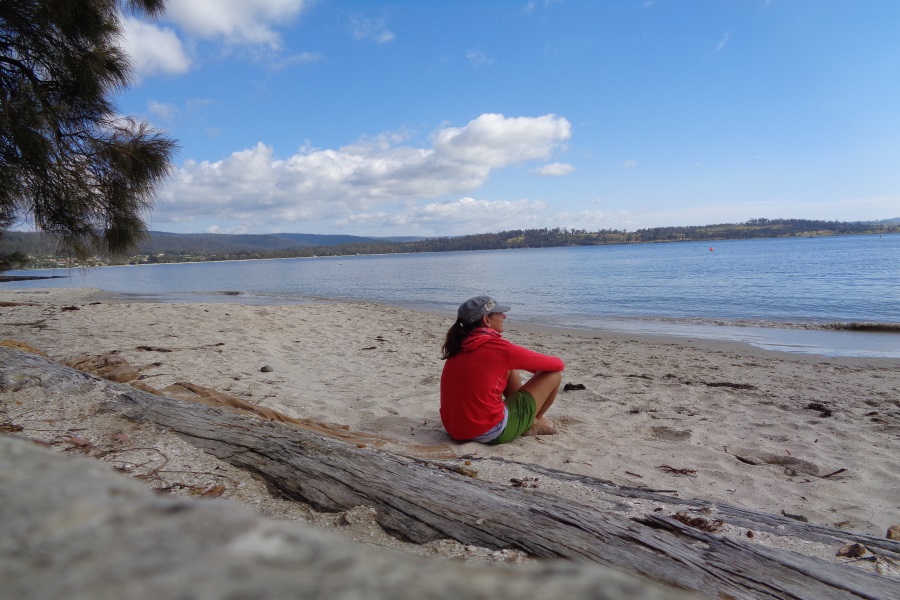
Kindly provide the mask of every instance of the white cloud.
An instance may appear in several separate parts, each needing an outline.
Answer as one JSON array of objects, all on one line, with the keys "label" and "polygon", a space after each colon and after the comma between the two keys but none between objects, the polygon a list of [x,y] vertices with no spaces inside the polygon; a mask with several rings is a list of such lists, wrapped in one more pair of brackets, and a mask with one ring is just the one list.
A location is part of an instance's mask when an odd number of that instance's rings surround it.
[{"label": "white cloud", "polygon": [[122,46],[130,57],[136,73],[140,76],[144,76],[158,73],[171,74],[184,74],[190,69],[191,61],[184,49],[181,41],[173,30],[142,22],[130,17],[125,17],[123,24],[125,33]]},{"label": "white cloud", "polygon": [[359,41],[373,41],[379,44],[387,43],[393,41],[396,37],[394,33],[388,29],[384,20],[379,18],[368,18],[358,15],[352,15],[349,20],[348,28],[352,36]]},{"label": "white cloud", "polygon": [[507,118],[500,114],[483,114],[462,128],[446,128],[435,134],[434,149],[447,159],[493,168],[534,159],[545,158],[571,136],[571,125],[567,119],[551,114],[533,118],[527,117]]},{"label": "white cloud", "polygon": [[629,211],[621,210],[608,211],[606,210],[584,210],[571,213],[564,212],[556,215],[556,222],[549,226],[567,227],[571,229],[584,229],[590,231],[596,231],[604,229],[623,229],[620,222],[631,214]]},{"label": "white cloud", "polygon": [[275,28],[296,19],[307,5],[306,0],[169,0],[167,4],[166,19],[174,23],[191,35],[206,39],[221,38],[231,43],[265,45],[274,48],[280,47],[281,39]]},{"label": "white cloud", "polygon": [[488,66],[495,64],[493,58],[489,56],[479,49],[472,49],[467,52],[466,56],[473,66],[477,67]]},{"label": "white cloud", "polygon": [[532,0],[525,3],[523,7],[523,12],[527,14],[532,14],[538,7],[546,9],[550,7],[555,5],[559,5],[563,4],[563,0],[544,0],[540,2]]},{"label": "white cloud", "polygon": [[274,70],[281,70],[297,64],[305,64],[318,62],[322,59],[322,55],[318,53],[303,52],[297,54],[281,57],[275,57],[269,61],[269,69]]},{"label": "white cloud", "polygon": [[568,219],[568,215],[560,215],[561,219],[576,223],[586,223],[578,226],[589,229],[608,228],[634,230],[644,228],[696,225],[719,223],[739,223],[756,218],[787,218],[850,221],[884,219],[897,214],[897,208],[900,204],[900,196],[876,196],[872,197],[846,197],[831,201],[773,200],[769,201],[739,202],[724,204],[720,202],[701,203],[688,206],[635,206],[633,202],[631,208],[606,211],[588,211],[578,214],[576,219]]},{"label": "white cloud", "polygon": [[222,228],[216,225],[212,225],[206,229],[206,233],[233,234],[243,234],[250,233],[246,227],[240,226],[233,227],[227,228]]},{"label": "white cloud", "polygon": [[147,104],[151,113],[158,118],[164,121],[172,121],[178,115],[178,108],[172,104],[158,102],[150,99]]},{"label": "white cloud", "polygon": [[534,169],[531,172],[538,175],[547,176],[563,176],[573,171],[574,167],[570,164],[555,162],[557,163],[550,163]]},{"label": "white cloud", "polygon": [[198,108],[202,108],[214,105],[216,102],[215,100],[208,98],[191,98],[187,100],[187,107],[193,109]]},{"label": "white cloud", "polygon": [[407,221],[443,223],[469,223],[475,221],[482,223],[486,221],[492,222],[491,227],[499,220],[514,218],[518,218],[524,215],[531,215],[546,208],[542,201],[533,201],[525,199],[514,201],[497,201],[477,200],[470,197],[465,197],[454,201],[441,203],[432,203],[406,211],[403,218]]},{"label": "white cloud", "polygon": [[464,197],[453,201],[433,203],[406,208],[393,212],[383,211],[355,213],[337,221],[335,225],[339,227],[365,228],[371,231],[393,230],[411,235],[457,235],[546,226],[544,211],[547,205],[543,202],[525,199],[512,201],[504,200],[477,200],[470,197]]},{"label": "white cloud", "polygon": [[720,40],[714,49],[714,53],[718,53],[724,49],[728,42],[730,38],[730,32],[726,32]]},{"label": "white cloud", "polygon": [[628,160],[624,162],[623,161],[622,167],[628,169],[633,169],[638,167],[638,162],[634,160]]},{"label": "white cloud", "polygon": [[231,47],[239,46],[259,62],[268,62],[272,68],[284,68],[290,65],[318,61],[319,55],[312,53],[299,53],[285,57],[280,56],[282,41],[277,29],[295,20],[307,6],[307,0],[169,0],[162,18],[174,27],[168,27],[127,17],[123,20],[125,32],[123,47],[131,58],[138,78],[159,73],[182,74],[189,70],[192,62],[184,46],[194,47],[199,40],[222,42]]},{"label": "white cloud", "polygon": [[[570,137],[571,126],[565,118],[554,116],[508,118],[494,114],[484,114],[461,128],[445,128],[435,133],[431,149],[400,145],[408,139],[404,133],[376,136],[339,149],[302,149],[292,156],[282,159],[276,157],[272,148],[262,143],[215,162],[186,162],[162,193],[154,218],[157,223],[213,218],[252,228],[299,225],[311,219],[349,222],[351,215],[377,214],[379,206],[395,203],[414,203],[420,200],[469,192],[484,184],[493,170],[548,156]],[[450,210],[447,205],[440,203],[419,209],[418,216]]]}]

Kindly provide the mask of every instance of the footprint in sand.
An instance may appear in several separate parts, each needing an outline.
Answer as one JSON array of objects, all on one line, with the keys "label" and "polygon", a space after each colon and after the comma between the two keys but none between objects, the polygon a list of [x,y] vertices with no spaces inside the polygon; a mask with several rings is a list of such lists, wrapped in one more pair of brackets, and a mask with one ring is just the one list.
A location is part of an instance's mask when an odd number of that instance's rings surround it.
[{"label": "footprint in sand", "polygon": [[815,476],[820,475],[820,468],[815,464],[811,462],[791,456],[779,455],[754,449],[731,448],[726,451],[745,464],[756,465],[766,464],[783,466],[797,472]]},{"label": "footprint in sand", "polygon": [[652,435],[657,439],[668,441],[681,441],[688,440],[691,436],[691,431],[685,430],[678,430],[664,426],[655,426],[651,428]]}]

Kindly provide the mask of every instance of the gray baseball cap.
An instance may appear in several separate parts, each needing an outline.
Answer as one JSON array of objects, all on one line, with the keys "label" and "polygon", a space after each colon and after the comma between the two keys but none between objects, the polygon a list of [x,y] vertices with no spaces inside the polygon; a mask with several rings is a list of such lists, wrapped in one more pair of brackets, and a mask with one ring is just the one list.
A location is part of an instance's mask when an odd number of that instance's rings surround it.
[{"label": "gray baseball cap", "polygon": [[492,297],[484,295],[471,298],[462,303],[458,310],[458,318],[462,320],[466,323],[471,323],[476,321],[486,315],[494,313],[505,313],[510,311],[511,307],[507,305],[499,305]]}]

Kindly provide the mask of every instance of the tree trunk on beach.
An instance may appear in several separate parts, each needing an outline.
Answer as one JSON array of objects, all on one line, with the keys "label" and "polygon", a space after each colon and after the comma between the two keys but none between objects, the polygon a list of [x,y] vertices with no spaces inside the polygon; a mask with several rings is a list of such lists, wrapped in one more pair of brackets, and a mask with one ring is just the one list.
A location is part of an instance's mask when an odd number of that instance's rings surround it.
[{"label": "tree trunk on beach", "polygon": [[[375,507],[381,526],[401,537],[419,543],[445,538],[494,549],[517,548],[537,557],[575,559],[623,569],[686,590],[723,598],[885,598],[900,595],[900,582],[805,555],[716,535],[661,513],[630,519],[615,510],[599,511],[532,489],[500,486],[482,481],[459,463],[406,457],[279,423],[187,401],[158,396],[124,385],[96,380],[111,390],[107,407],[127,417],[167,427],[193,444],[232,464],[258,473],[287,497],[307,502],[319,510],[338,511],[361,505]],[[900,543],[725,506],[674,498],[650,491],[618,488],[600,481],[531,466],[546,477],[574,479],[623,500],[641,497],[665,504],[714,506],[727,521],[760,531],[776,531],[812,541],[842,543],[853,540],[891,560],[900,560]],[[70,381],[85,382],[86,375],[37,356],[0,348],[0,390],[16,385],[59,387]]]}]

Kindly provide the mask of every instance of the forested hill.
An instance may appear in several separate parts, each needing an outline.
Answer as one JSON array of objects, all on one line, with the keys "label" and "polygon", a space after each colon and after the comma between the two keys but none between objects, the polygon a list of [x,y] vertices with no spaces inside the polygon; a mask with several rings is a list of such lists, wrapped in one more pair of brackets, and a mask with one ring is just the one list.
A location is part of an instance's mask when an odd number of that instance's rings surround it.
[{"label": "forested hill", "polygon": [[[835,235],[900,233],[900,218],[876,222],[848,222],[787,219],[754,219],[744,223],[641,229],[635,231],[613,230],[590,231],[566,228],[517,230],[453,237],[427,238],[369,238],[341,235],[287,234],[247,235],[219,234],[179,234],[152,232],[133,256],[117,258],[99,257],[93,264],[127,264],[320,256],[453,251],[640,243]],[[30,260],[26,267],[52,266],[53,261],[60,261],[55,240],[49,236],[37,233],[7,232],[0,236],[0,256],[17,252],[28,255]]]},{"label": "forested hill", "polygon": [[[224,257],[298,251],[305,248],[315,248],[331,246],[350,246],[363,243],[394,243],[424,239],[419,237],[374,238],[349,235],[328,235],[295,233],[265,234],[181,234],[151,231],[146,239],[140,243],[131,256],[107,260],[114,263],[131,262],[142,256],[145,262],[147,257],[163,255],[172,258],[169,262],[178,260],[177,257],[192,256],[196,260],[220,259]],[[18,253],[33,257],[63,257],[58,238],[40,233],[8,231],[0,233],[0,256]]]}]

